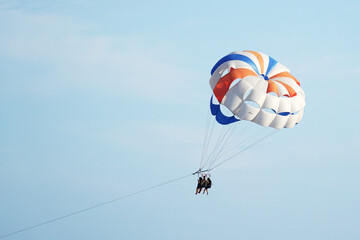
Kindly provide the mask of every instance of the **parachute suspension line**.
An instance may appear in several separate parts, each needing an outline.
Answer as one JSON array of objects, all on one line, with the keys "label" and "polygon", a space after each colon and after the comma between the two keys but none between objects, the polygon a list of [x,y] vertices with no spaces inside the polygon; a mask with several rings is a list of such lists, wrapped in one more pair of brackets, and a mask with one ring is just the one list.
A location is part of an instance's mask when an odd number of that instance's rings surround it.
[{"label": "parachute suspension line", "polygon": [[130,194],[124,195],[114,199],[101,203],[85,208],[81,210],[75,211],[71,213],[55,218],[36,224],[4,235],[0,235],[0,239],[4,238],[32,229],[58,221],[87,211],[104,206],[105,205],[127,198],[131,196],[145,192],[162,186],[171,183],[185,178],[193,175],[192,173],[190,174],[167,181],[160,184],[137,191]]},{"label": "parachute suspension line", "polygon": [[238,143],[227,152],[229,153],[233,152],[235,150],[240,150],[235,146],[240,146],[240,149],[241,149],[247,146],[245,145],[248,144],[251,140],[260,135],[264,130],[265,129],[259,129],[259,130],[253,133],[253,134],[242,140],[238,141]]},{"label": "parachute suspension line", "polygon": [[244,136],[245,136],[248,131],[251,127],[251,122],[248,122],[246,126],[237,134],[236,133],[232,139],[232,142],[239,142],[239,138],[240,139]]},{"label": "parachute suspension line", "polygon": [[[251,145],[251,141],[256,142],[261,139],[265,136],[261,137],[261,136],[264,132],[266,136],[266,130],[268,129],[262,130],[264,129],[259,129],[251,135],[249,136],[247,136],[247,138],[242,140],[241,143],[237,143],[237,145],[233,147],[232,148],[232,149],[227,152],[227,155],[222,155],[220,159],[219,158],[219,162],[222,162],[221,158],[222,159],[226,159],[230,156],[234,156],[234,152],[244,152],[241,150],[246,149],[247,149],[248,145]],[[237,155],[239,154],[235,154],[235,156]],[[255,139],[255,141],[252,140]],[[211,165],[210,169],[212,167]],[[260,136],[259,138],[257,137]],[[238,146],[240,147],[235,147]]]},{"label": "parachute suspension line", "polygon": [[264,140],[274,134],[278,132],[276,131],[277,132],[272,132],[268,134],[260,139],[249,145],[238,152],[234,154],[226,159],[222,161],[216,165],[208,169],[210,170],[207,171],[210,171],[214,169],[227,162],[236,156],[240,154],[248,149]]},{"label": "parachute suspension line", "polygon": [[207,123],[205,137],[204,139],[202,152],[200,164],[199,169],[201,169],[201,167],[204,157],[205,152],[205,148],[207,144],[206,145],[207,141],[207,140],[209,133],[210,118],[208,116],[207,121]]},{"label": "parachute suspension line", "polygon": [[231,133],[235,125],[236,124],[232,124],[234,125],[226,126],[224,131],[222,132],[221,137],[222,138],[219,138],[213,151],[212,150],[212,154],[209,157],[210,160],[210,157],[214,156],[214,155],[218,150],[219,152],[219,147],[221,150],[221,146],[223,146],[227,141],[228,137]]},{"label": "parachute suspension line", "polygon": [[[201,168],[202,169],[206,166],[209,159],[209,155],[211,155],[214,150],[213,146],[209,146],[211,145],[214,145],[213,140],[214,142],[217,138],[217,142],[221,141],[220,140],[220,137],[216,136],[219,134],[216,130],[215,124],[216,126],[216,121],[214,118],[213,127],[215,127],[211,130],[215,130],[214,133],[214,138],[209,138],[207,144],[207,149],[205,157],[204,155],[204,160],[206,160],[202,163]],[[208,152],[209,149],[212,152],[210,153]]]},{"label": "parachute suspension line", "polygon": [[221,130],[220,128],[219,138],[218,136],[217,141],[214,148],[213,149],[211,153],[208,157],[206,161],[204,163],[202,167],[204,167],[212,158],[218,149],[220,145],[221,145],[228,134],[231,133],[231,129],[235,126],[231,125],[226,125],[228,126],[222,126]]},{"label": "parachute suspension line", "polygon": [[[249,122],[239,133],[234,135],[235,136],[229,136],[229,137],[215,157],[213,159],[209,165],[209,167],[210,169],[219,158],[219,157],[222,152],[226,152],[230,151],[227,149],[230,147],[238,146],[240,145],[236,143],[239,142],[235,140],[237,140],[245,135],[245,134],[250,128],[250,126],[251,122]],[[236,124],[241,124],[239,123],[238,123]],[[227,143],[231,142],[230,143],[230,144]]]},{"label": "parachute suspension line", "polygon": [[[224,141],[220,142],[222,143],[218,145],[220,149],[217,150],[217,153],[212,156],[212,159],[209,164],[209,169],[212,166],[218,157],[229,144],[228,144],[231,139],[232,139],[231,137],[233,130],[236,126],[239,123],[234,123],[236,124],[232,124],[231,128],[228,129],[227,136],[224,136]],[[223,146],[220,147],[220,145],[221,145]]]},{"label": "parachute suspension line", "polygon": [[215,119],[213,119],[212,126],[210,132],[210,134],[205,134],[207,135],[205,140],[204,142],[204,146],[206,141],[206,145],[205,148],[203,152],[203,155],[201,160],[199,169],[201,170],[205,164],[203,166],[203,160],[205,157],[208,151],[209,147],[212,137],[215,124]]}]

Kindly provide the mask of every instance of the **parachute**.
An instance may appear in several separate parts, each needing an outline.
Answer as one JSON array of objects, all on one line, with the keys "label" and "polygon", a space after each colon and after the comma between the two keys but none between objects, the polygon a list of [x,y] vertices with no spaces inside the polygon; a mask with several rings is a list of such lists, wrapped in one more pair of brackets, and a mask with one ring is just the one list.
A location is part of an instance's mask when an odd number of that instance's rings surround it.
[{"label": "parachute", "polygon": [[[250,51],[244,51],[240,52],[233,52],[220,59],[214,66],[211,71],[210,86],[212,90],[213,94],[210,101],[210,111],[213,118],[213,123],[212,127],[208,124],[199,171],[197,172],[207,172],[236,156],[250,147],[272,134],[274,129],[279,130],[285,128],[292,128],[302,120],[305,104],[305,94],[300,86],[300,82],[291,74],[289,69],[271,57],[260,52]],[[212,143],[215,125],[220,126],[220,132]],[[251,133],[250,128],[255,128],[255,132]]]}]

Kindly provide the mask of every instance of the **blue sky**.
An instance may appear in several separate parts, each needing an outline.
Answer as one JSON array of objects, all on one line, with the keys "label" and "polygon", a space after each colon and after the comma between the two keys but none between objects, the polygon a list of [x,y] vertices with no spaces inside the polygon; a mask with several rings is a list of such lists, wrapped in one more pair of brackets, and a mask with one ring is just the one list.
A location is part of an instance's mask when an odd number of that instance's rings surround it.
[{"label": "blue sky", "polygon": [[283,130],[219,168],[212,174],[214,185],[209,196],[195,196],[196,177],[191,177],[76,216],[8,237],[12,239],[220,239],[350,239],[359,239],[360,206],[358,147],[360,143],[359,111],[360,39],[360,3],[356,1],[196,1],[79,1],[0,1],[0,236],[17,230],[188,174],[196,170],[199,164],[209,111],[208,104],[211,93],[208,82],[211,68],[222,57],[230,52],[249,49],[266,53],[288,67],[301,83],[306,95],[307,104],[303,121],[293,129]]}]

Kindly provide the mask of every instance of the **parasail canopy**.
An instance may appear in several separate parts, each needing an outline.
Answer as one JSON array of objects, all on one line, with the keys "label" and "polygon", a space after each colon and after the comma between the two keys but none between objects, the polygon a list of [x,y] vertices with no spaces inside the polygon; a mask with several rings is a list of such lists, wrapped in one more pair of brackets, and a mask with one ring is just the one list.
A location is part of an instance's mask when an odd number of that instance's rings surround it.
[{"label": "parasail canopy", "polygon": [[[245,120],[253,122],[264,127],[271,127],[276,129],[291,128],[300,122],[303,116],[305,104],[305,94],[300,86],[300,82],[290,73],[289,69],[272,58],[263,53],[252,51],[244,51],[240,52],[233,52],[220,59],[211,70],[210,85],[218,104],[214,103],[213,98],[211,100],[211,112],[215,117],[218,123],[223,124],[229,124],[241,120]],[[225,116],[221,110],[219,105],[224,105],[234,116]]]},{"label": "parasail canopy", "polygon": [[271,57],[259,52],[251,51],[244,51],[240,52],[233,52],[220,59],[211,70],[210,86],[213,92],[210,102],[211,115],[214,116],[212,126],[208,123],[199,170],[195,173],[209,172],[267,138],[278,131],[275,129],[291,128],[300,122],[303,116],[305,104],[305,94],[300,86],[300,82],[291,74],[288,68],[281,64]]}]

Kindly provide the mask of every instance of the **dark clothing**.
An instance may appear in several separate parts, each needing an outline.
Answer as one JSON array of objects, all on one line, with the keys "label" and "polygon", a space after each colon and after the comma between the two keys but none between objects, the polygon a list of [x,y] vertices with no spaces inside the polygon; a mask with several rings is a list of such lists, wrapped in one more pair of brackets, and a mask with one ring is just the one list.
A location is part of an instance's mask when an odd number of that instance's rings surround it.
[{"label": "dark clothing", "polygon": [[206,182],[205,187],[205,189],[207,189],[211,188],[212,183],[210,179],[209,178]]},{"label": "dark clothing", "polygon": [[205,175],[203,178],[199,177],[196,190],[196,194],[201,193],[201,192],[204,187],[204,191],[203,193],[207,192],[208,195],[208,189],[211,188],[212,182],[209,177],[208,179],[207,177],[207,180]]},{"label": "dark clothing", "polygon": [[203,183],[203,179],[201,178],[198,179],[197,189],[202,189],[204,187]]},{"label": "dark clothing", "polygon": [[201,181],[201,186],[202,188],[206,186],[207,180],[206,181],[205,176]]}]

